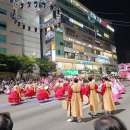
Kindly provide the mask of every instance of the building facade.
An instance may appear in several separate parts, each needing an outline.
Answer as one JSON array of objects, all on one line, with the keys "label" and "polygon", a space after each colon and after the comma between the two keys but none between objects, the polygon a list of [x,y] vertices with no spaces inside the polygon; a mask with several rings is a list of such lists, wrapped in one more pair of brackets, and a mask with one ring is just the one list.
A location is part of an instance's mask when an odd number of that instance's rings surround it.
[{"label": "building facade", "polygon": [[[110,73],[116,71],[117,65],[117,60],[116,49],[114,41],[114,29],[108,24],[92,12],[77,1],[73,0],[57,0],[56,5],[60,7],[61,13],[61,24],[55,30],[54,34],[55,34],[54,38],[55,39],[50,42],[51,46],[51,51],[50,56],[52,56],[52,61],[56,62],[57,63],[57,67],[60,72],[66,72],[64,71],[68,69],[71,70],[84,70],[84,68],[87,68],[97,70],[101,70],[103,74],[108,73]],[[50,31],[52,29],[46,28]]]},{"label": "building facade", "polygon": [[[40,57],[42,49],[43,49],[44,55],[48,56],[51,60],[57,63],[57,70],[63,73],[67,70],[84,70],[84,68],[87,68],[95,70],[99,70],[103,73],[110,73],[115,71],[117,67],[117,58],[116,49],[114,41],[114,29],[105,21],[100,18],[91,11],[76,0],[56,0],[55,7],[48,15],[44,17],[44,25],[47,25],[48,27],[44,30],[43,37],[43,48],[39,48],[41,47],[40,38],[41,38],[40,33],[39,15],[37,14],[38,8],[34,7],[34,0],[31,4],[31,8],[27,6],[29,5],[25,5],[17,10],[17,14],[20,19],[16,21],[12,18],[13,10],[13,6],[10,0],[1,0],[0,3],[0,53],[5,54],[32,55],[36,55],[36,57]],[[49,26],[48,25],[48,21],[53,23],[55,19],[59,19],[59,23],[55,26],[53,24]]]},{"label": "building facade", "polygon": [[[8,54],[27,55],[36,55],[36,57],[40,57],[40,32],[38,28],[39,26],[39,16],[36,15],[36,9],[34,9],[34,6],[33,6],[29,8],[27,7],[19,8],[17,14],[19,19],[18,20],[12,19],[13,9],[13,7],[12,0],[1,0],[0,3],[0,53],[4,54]],[[35,29],[36,28],[38,29]]]}]

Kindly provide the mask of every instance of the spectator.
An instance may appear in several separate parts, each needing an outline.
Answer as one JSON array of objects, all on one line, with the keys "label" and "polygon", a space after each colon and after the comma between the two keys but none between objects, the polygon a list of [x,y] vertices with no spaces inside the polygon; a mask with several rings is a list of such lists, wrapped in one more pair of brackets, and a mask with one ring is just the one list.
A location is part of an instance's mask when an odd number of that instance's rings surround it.
[{"label": "spectator", "polygon": [[127,129],[123,122],[118,118],[114,116],[106,115],[104,116],[103,116],[96,121],[95,122],[94,126],[95,130],[127,130]]},{"label": "spectator", "polygon": [[12,130],[13,126],[13,122],[11,118],[9,113],[0,113],[0,130]]}]

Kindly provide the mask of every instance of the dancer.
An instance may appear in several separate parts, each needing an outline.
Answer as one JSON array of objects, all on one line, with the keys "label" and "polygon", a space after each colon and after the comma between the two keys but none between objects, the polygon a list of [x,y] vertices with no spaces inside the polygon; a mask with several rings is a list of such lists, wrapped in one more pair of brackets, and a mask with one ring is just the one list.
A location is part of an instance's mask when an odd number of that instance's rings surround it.
[{"label": "dancer", "polygon": [[89,97],[90,109],[91,112],[89,114],[94,117],[95,116],[97,116],[98,107],[98,103],[97,92],[98,87],[94,81],[93,83],[93,79],[94,78],[90,77],[88,78],[89,82],[86,87],[86,95]]},{"label": "dancer", "polygon": [[37,99],[39,102],[43,102],[45,99],[49,99],[50,93],[48,89],[50,89],[48,87],[43,84],[41,84],[41,87],[40,85],[37,93]]},{"label": "dancer", "polygon": [[65,91],[65,87],[63,87],[63,83],[64,84],[62,79],[58,79],[58,81],[56,81],[56,83],[54,87],[54,90],[55,94],[54,94],[56,99],[62,99],[64,97]]},{"label": "dancer", "polygon": [[104,83],[102,83],[100,92],[103,96],[102,109],[105,110],[106,114],[111,114],[112,111],[115,110],[115,106],[114,101],[112,97],[112,93],[111,86],[109,82],[107,77],[103,77],[102,82]]},{"label": "dancer", "polygon": [[21,101],[21,97],[20,92],[18,86],[19,85],[15,85],[13,88],[13,89],[9,95],[8,98],[8,102],[12,104],[12,105],[15,104],[19,104]]},{"label": "dancer", "polygon": [[69,106],[67,112],[70,117],[69,118],[67,121],[68,122],[70,122],[74,120],[74,117],[76,117],[78,122],[81,122],[81,118],[83,114],[82,103],[83,99],[82,90],[81,86],[80,86],[77,78],[75,78],[74,81],[73,85],[70,87],[68,95],[68,100],[70,101]]},{"label": "dancer", "polygon": [[120,93],[122,94],[126,92],[126,89],[124,85],[123,87],[123,85],[116,76],[115,78],[117,85],[118,83]]},{"label": "dancer", "polygon": [[112,82],[110,82],[112,91],[112,96],[115,103],[118,103],[119,99],[121,96],[121,95],[115,83],[115,79],[111,77],[108,79]]},{"label": "dancer", "polygon": [[26,88],[25,92],[26,90],[25,95],[26,97],[31,98],[36,95],[36,89],[34,85],[32,84],[27,84],[25,90]]}]

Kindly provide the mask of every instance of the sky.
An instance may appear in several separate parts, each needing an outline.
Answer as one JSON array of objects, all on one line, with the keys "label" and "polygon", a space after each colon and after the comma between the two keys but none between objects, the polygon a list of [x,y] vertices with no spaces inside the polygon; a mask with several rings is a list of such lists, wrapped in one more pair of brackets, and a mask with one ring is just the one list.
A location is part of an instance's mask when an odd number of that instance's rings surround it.
[{"label": "sky", "polygon": [[[130,51],[130,18],[130,5],[128,0],[79,0],[79,2],[80,2],[86,6],[87,8],[96,13],[99,17],[105,19],[109,19],[112,23],[113,28],[114,26],[115,32],[115,41],[117,49],[118,57],[118,61],[119,63],[123,63],[128,62],[126,58],[127,58],[125,54],[127,52],[125,51]],[[119,21],[123,21],[124,22],[119,22]]]}]

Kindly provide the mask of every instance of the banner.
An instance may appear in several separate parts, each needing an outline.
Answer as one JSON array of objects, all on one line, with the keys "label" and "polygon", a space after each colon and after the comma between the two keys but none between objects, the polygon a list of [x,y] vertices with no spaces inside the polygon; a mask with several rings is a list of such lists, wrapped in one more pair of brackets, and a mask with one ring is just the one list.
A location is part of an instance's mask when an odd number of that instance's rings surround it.
[{"label": "banner", "polygon": [[65,73],[66,76],[74,76],[78,75],[78,70],[66,70]]}]

